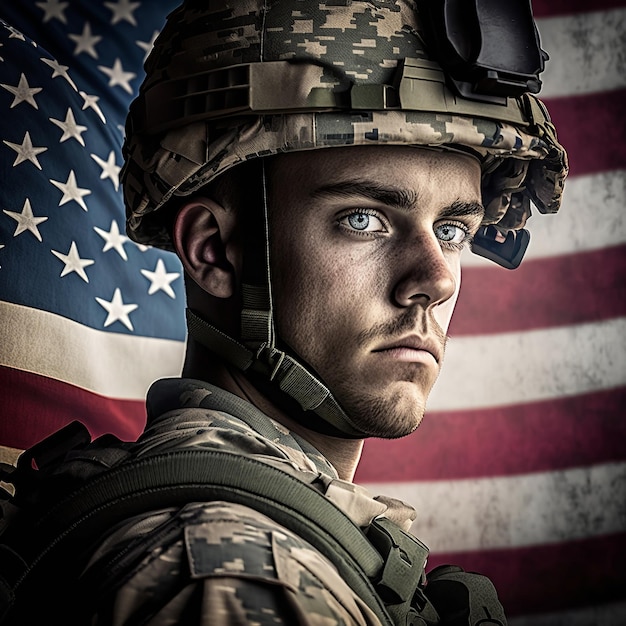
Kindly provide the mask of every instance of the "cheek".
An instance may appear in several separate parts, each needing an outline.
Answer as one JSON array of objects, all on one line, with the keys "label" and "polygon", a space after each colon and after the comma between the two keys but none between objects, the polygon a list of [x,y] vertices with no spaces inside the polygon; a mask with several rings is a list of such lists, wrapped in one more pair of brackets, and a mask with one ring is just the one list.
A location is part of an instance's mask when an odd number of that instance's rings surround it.
[{"label": "cheek", "polygon": [[376,288],[371,282],[377,278],[358,266],[355,270],[354,260],[349,255],[341,254],[334,255],[328,252],[303,255],[291,252],[283,256],[276,268],[274,296],[276,325],[280,337],[304,357],[316,362],[327,346],[345,345],[354,329],[362,326]]}]

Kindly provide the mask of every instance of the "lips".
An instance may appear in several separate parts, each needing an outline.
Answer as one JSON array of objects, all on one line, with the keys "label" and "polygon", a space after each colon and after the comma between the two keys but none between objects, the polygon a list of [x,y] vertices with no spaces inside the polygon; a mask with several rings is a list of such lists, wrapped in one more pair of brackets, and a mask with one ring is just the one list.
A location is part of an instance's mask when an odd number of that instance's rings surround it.
[{"label": "lips", "polygon": [[405,349],[409,350],[424,351],[430,353],[439,365],[443,355],[443,349],[441,345],[433,339],[425,338],[415,335],[410,335],[373,349],[373,352],[379,352]]}]

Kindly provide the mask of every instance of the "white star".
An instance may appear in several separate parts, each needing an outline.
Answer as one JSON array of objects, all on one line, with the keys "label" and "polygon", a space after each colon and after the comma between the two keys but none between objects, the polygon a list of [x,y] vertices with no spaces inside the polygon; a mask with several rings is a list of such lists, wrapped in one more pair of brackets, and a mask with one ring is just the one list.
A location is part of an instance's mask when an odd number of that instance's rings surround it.
[{"label": "white star", "polygon": [[112,181],[116,191],[119,189],[119,174],[122,168],[115,163],[115,151],[111,150],[108,157],[107,161],[105,161],[93,153],[90,155],[98,164],[102,170],[100,177],[102,179],[110,178]]},{"label": "white star", "polygon": [[84,268],[94,264],[96,262],[91,259],[81,259],[79,255],[76,243],[73,240],[67,255],[51,249],[52,254],[61,260],[65,265],[59,277],[63,277],[75,271],[86,283],[90,282]]},{"label": "white star", "polygon": [[17,226],[13,236],[15,237],[28,230],[41,242],[42,238],[37,225],[46,221],[49,217],[34,217],[28,197],[25,202],[21,213],[6,210],[2,211],[17,221]]},{"label": "white star", "polygon": [[88,95],[83,91],[79,91],[79,93],[83,99],[84,103],[81,110],[85,110],[88,108],[92,108],[98,115],[104,124],[106,123],[106,119],[99,106],[97,103],[100,98],[97,96]]},{"label": "white star", "polygon": [[140,2],[131,2],[128,0],[118,0],[117,4],[112,2],[105,2],[104,5],[111,10],[113,14],[111,23],[114,24],[122,20],[126,20],[136,27],[137,23],[134,17],[133,12],[140,6]]},{"label": "white star", "polygon": [[12,26],[9,25],[5,23],[2,25],[11,32],[10,33],[9,38],[15,38],[25,42],[26,40],[23,34],[18,30]]},{"label": "white star", "polygon": [[179,277],[180,273],[167,273],[165,265],[162,259],[158,259],[156,266],[154,271],[149,271],[144,269],[140,270],[142,275],[152,282],[151,283],[147,294],[152,295],[161,289],[163,291],[169,296],[175,300],[175,293],[170,284]]},{"label": "white star", "polygon": [[40,60],[47,65],[53,69],[52,79],[59,76],[63,77],[71,86],[75,90],[77,90],[77,87],[68,74],[69,66],[61,65],[56,60],[48,59],[43,56]]},{"label": "white star", "polygon": [[137,41],[135,42],[140,48],[144,50],[145,53],[143,61],[145,62],[148,56],[154,45],[156,39],[160,31],[155,30],[149,42]]},{"label": "white star", "polygon": [[64,121],[53,119],[55,118],[49,118],[49,120],[63,130],[63,134],[60,139],[59,143],[62,143],[68,139],[73,138],[77,141],[84,147],[85,143],[81,134],[87,130],[87,126],[77,125],[75,119],[73,112],[70,107],[67,110],[66,117]]},{"label": "white star", "polygon": [[118,85],[130,94],[134,92],[129,82],[138,75],[132,72],[125,72],[123,69],[120,58],[116,58],[112,68],[108,68],[104,66],[98,66],[98,69],[108,76],[109,76],[109,81],[108,86],[112,87]]},{"label": "white star", "polygon": [[17,152],[17,156],[13,164],[14,167],[25,161],[31,161],[39,170],[43,170],[37,158],[37,155],[47,151],[48,147],[33,147],[29,132],[26,131],[22,144],[18,144],[3,140],[4,143]]},{"label": "white star", "polygon": [[66,25],[67,21],[64,12],[69,3],[67,2],[59,2],[59,0],[47,0],[44,2],[36,2],[35,4],[45,12],[44,18],[43,19],[44,23],[56,17],[58,19]]},{"label": "white star", "polygon": [[34,95],[42,91],[42,88],[31,88],[24,73],[22,73],[19,82],[17,86],[13,86],[6,84],[2,84],[0,85],[15,96],[10,108],[13,108],[22,102],[26,102],[36,109],[38,109],[38,106],[34,98]]},{"label": "white star", "polygon": [[120,233],[118,225],[116,221],[112,219],[110,231],[106,231],[95,226],[94,229],[105,241],[105,245],[103,248],[102,252],[105,252],[111,249],[115,249],[122,258],[126,261],[128,260],[123,244],[127,241],[127,237]]},{"label": "white star", "polygon": [[116,288],[112,299],[110,302],[98,297],[95,298],[98,303],[106,310],[108,314],[103,326],[106,327],[117,321],[119,321],[126,326],[129,330],[134,331],[133,326],[129,318],[129,313],[130,313],[138,308],[138,304],[124,304],[120,289]]},{"label": "white star", "polygon": [[78,187],[75,175],[74,170],[70,170],[67,181],[64,183],[50,179],[52,184],[63,192],[63,195],[58,206],[61,206],[70,201],[76,201],[84,211],[89,211],[83,199],[84,196],[91,194],[89,189]]},{"label": "white star", "polygon": [[81,35],[73,34],[68,34],[69,38],[76,42],[76,46],[73,54],[76,56],[81,53],[84,52],[97,60],[98,56],[95,47],[102,39],[102,36],[93,35],[91,31],[91,27],[89,22],[86,22]]}]

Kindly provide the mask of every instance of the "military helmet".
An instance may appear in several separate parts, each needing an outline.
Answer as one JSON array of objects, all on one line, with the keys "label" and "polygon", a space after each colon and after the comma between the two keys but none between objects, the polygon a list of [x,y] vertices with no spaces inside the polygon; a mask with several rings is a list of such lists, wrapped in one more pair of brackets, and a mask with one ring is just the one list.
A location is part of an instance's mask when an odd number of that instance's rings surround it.
[{"label": "military helmet", "polygon": [[[483,226],[474,239],[473,249],[509,268],[518,265],[528,239],[523,228],[533,202],[543,214],[558,211],[568,162],[544,105],[532,94],[538,92],[546,54],[541,49],[529,1],[444,0],[188,0],[171,14],[146,63],[146,78],[128,116],[124,153],[126,161],[122,176],[127,212],[127,232],[134,241],[171,249],[168,203],[174,198],[188,196],[233,167],[256,158],[282,153],[359,145],[410,145],[468,152],[479,159],[482,169],[482,197],[486,210]],[[189,333],[240,368],[261,374],[298,402],[304,411],[313,411],[331,425],[331,431],[360,437],[359,429],[334,401],[330,392],[295,356],[276,349],[268,279],[264,284],[243,286],[242,338],[230,338],[189,312]]]},{"label": "military helmet", "polygon": [[[530,212],[531,199],[541,212],[554,213],[559,207],[568,163],[544,105],[529,92],[538,91],[545,54],[540,48],[528,0],[501,3],[451,0],[189,0],[171,14],[146,63],[147,77],[128,117],[123,180],[128,216],[127,233],[138,242],[171,249],[169,229],[160,210],[171,197],[189,195],[228,169],[253,158],[285,152],[353,145],[415,145],[464,149],[477,155],[482,163],[485,225],[496,224],[505,232],[522,228]],[[497,9],[503,14],[485,15]]]}]

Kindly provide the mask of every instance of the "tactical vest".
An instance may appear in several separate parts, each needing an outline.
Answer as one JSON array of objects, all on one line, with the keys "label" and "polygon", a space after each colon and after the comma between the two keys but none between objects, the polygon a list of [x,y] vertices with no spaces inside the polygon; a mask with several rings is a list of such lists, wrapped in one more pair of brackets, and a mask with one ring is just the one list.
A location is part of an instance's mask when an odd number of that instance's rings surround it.
[{"label": "tactical vest", "polygon": [[[426,583],[424,571],[428,550],[421,542],[384,517],[375,519],[365,532],[318,490],[285,472],[248,455],[209,449],[181,449],[134,458],[124,443],[109,435],[92,442],[85,427],[76,421],[22,454],[16,468],[3,467],[2,479],[15,485],[15,496],[4,498],[0,543],[0,625],[52,624],[55,614],[61,617],[65,626],[88,624],[90,605],[88,589],[77,595],[80,573],[96,547],[114,526],[136,515],[171,507],[181,507],[190,502],[224,500],[254,508],[304,539],[334,564],[340,575],[386,626],[399,624],[410,626],[507,624],[491,581],[480,575],[464,573],[460,568],[437,568]],[[93,463],[86,462],[73,477],[58,471],[78,449],[85,460],[85,451],[93,451]],[[116,580],[106,581],[108,573],[100,570],[100,578],[110,587]]]}]

